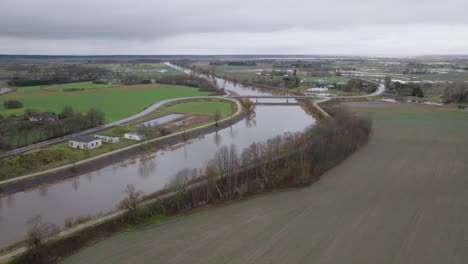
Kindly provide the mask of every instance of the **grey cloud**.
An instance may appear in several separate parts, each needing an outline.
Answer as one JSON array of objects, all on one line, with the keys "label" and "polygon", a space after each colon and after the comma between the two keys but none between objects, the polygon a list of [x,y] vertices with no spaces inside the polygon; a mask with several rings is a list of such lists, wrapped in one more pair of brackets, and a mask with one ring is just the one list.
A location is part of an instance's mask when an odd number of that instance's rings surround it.
[{"label": "grey cloud", "polygon": [[22,0],[2,0],[0,12],[0,37],[41,38],[62,39],[60,38],[120,39],[153,40],[191,33],[242,32],[270,32],[296,28],[319,30],[327,30],[335,28],[347,28],[351,30],[355,27],[372,24],[468,24],[468,17],[464,13],[468,8],[468,1],[453,0],[443,1],[405,1],[401,0],[387,1],[340,0],[322,1],[266,1],[262,0],[236,1],[210,0],[188,1],[180,0],[162,1],[140,0],[133,1],[111,0],[92,1],[88,0],[44,0],[40,1]]}]

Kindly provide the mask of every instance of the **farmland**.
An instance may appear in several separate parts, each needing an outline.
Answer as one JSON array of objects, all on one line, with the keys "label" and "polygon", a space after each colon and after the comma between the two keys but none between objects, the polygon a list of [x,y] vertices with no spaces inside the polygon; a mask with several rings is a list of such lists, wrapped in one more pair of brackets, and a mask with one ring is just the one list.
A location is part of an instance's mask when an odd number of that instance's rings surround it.
[{"label": "farmland", "polygon": [[[65,105],[70,105],[76,112],[85,112],[94,107],[105,111],[106,122],[111,122],[129,116],[142,110],[153,103],[167,99],[195,96],[205,96],[209,94],[208,92],[201,92],[196,89],[187,87],[152,84],[150,85],[143,85],[121,86],[109,88],[101,88],[91,89],[75,92],[52,91],[28,87],[29,91],[20,93],[11,93],[0,97],[0,114],[5,116],[12,115],[22,115],[25,109],[3,109],[3,100],[13,99],[21,101],[25,108],[37,109],[43,111],[47,111],[60,112]],[[18,89],[24,89],[23,87]]]},{"label": "farmland", "polygon": [[463,246],[467,243],[466,222],[468,218],[465,202],[468,198],[466,189],[468,165],[466,158],[468,154],[468,115],[466,111],[437,108],[423,105],[376,102],[347,103],[352,109],[362,115],[371,116],[374,120],[373,138],[366,146],[339,165],[324,174],[319,182],[307,188],[264,195],[223,206],[215,205],[209,210],[203,210],[126,232],[93,245],[66,260],[62,263],[122,263],[155,261],[165,263],[184,263],[188,260],[199,263],[373,263],[464,263],[468,261],[468,253]]}]

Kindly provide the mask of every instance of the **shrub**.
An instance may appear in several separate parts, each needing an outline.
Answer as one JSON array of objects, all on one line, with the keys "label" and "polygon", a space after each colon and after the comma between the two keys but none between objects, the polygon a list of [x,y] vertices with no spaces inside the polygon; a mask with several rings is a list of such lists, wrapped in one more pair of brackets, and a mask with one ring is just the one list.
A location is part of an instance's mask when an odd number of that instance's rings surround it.
[{"label": "shrub", "polygon": [[19,101],[15,100],[7,100],[5,101],[4,102],[4,108],[7,109],[18,109],[23,108],[23,104]]}]

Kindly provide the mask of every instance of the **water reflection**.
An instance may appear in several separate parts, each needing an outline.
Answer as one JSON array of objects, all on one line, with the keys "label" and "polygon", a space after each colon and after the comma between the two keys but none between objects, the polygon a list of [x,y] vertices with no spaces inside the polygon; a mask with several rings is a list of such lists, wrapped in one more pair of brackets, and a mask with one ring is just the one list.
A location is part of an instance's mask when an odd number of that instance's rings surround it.
[{"label": "water reflection", "polygon": [[77,191],[79,188],[79,184],[80,186],[79,181],[78,179],[80,178],[76,178],[73,180],[73,184],[72,185],[74,190]]},{"label": "water reflection", "polygon": [[255,127],[256,125],[256,121],[255,116],[256,118],[256,113],[252,111],[252,112],[247,113],[245,119],[245,123],[247,127]]},{"label": "water reflection", "polygon": [[221,134],[216,131],[216,132],[213,137],[214,139],[214,141],[215,145],[219,147],[220,145],[221,147],[222,139]]},{"label": "water reflection", "polygon": [[154,173],[156,170],[156,161],[155,156],[151,155],[147,155],[140,158],[139,162],[138,171],[138,175],[142,177],[147,177]]},{"label": "water reflection", "polygon": [[[264,141],[275,136],[289,131],[294,132],[302,131],[305,127],[314,123],[313,119],[309,116],[298,106],[256,106],[255,115],[247,116],[246,121],[236,123],[229,127],[163,150],[155,151],[156,154],[147,159],[135,158],[126,160],[106,167],[94,172],[49,185],[43,191],[47,194],[38,200],[37,190],[29,190],[5,197],[0,212],[3,218],[0,227],[0,247],[5,245],[22,237],[26,231],[26,225],[21,224],[34,215],[42,215],[44,221],[59,225],[63,225],[65,218],[83,215],[94,215],[99,212],[105,213],[115,209],[116,203],[123,199],[125,194],[121,192],[129,184],[133,184],[137,190],[141,190],[148,194],[158,191],[172,181],[182,181],[188,177],[189,179],[211,159],[216,151],[223,145],[235,144],[239,151],[258,141]],[[234,90],[240,94],[250,93],[247,87],[237,88],[230,83],[226,83],[226,88]],[[184,172],[179,174],[180,168],[189,168]],[[84,176],[88,180],[80,180]],[[172,175],[179,179],[173,180]]]},{"label": "water reflection", "polygon": [[41,186],[39,189],[39,193],[41,197],[43,197],[47,196],[48,190],[47,186],[43,185],[45,186]]},{"label": "water reflection", "polygon": [[12,195],[8,195],[7,198],[7,203],[8,207],[11,207],[9,208],[13,207],[13,204],[14,206],[16,200],[15,195],[17,194],[10,194]]},{"label": "water reflection", "polygon": [[91,182],[93,178],[93,177],[92,173],[88,173],[87,175],[86,173],[86,177],[89,183],[90,182]]}]

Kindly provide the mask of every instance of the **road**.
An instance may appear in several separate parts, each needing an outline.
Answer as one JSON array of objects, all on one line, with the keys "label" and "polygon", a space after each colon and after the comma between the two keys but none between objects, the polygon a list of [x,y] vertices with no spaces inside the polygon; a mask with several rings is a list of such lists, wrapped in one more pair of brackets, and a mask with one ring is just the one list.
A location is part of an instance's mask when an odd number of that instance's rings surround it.
[{"label": "road", "polygon": [[[111,123],[64,136],[40,142],[0,153],[0,158],[7,157],[13,155],[19,154],[38,148],[62,142],[74,137],[82,135],[94,133],[104,129],[120,125],[139,118],[154,111],[163,105],[167,103],[179,100],[204,99],[205,98],[217,98],[215,97],[188,97],[186,98],[182,98],[170,99],[158,102],[150,106],[137,114],[131,116]],[[315,104],[317,108],[327,116],[329,115],[320,108],[318,104],[334,98],[361,98],[377,96],[384,92],[385,88],[384,84],[379,84],[378,90],[371,94],[366,95],[354,96],[319,97],[313,96],[267,96],[261,98],[294,98],[306,99],[308,98],[313,99],[322,98],[317,102]],[[228,94],[222,97],[242,98],[250,96],[234,96],[228,93]],[[168,66],[180,69],[180,67],[167,63]],[[0,88],[3,89],[11,89],[9,88]]]},{"label": "road", "polygon": [[23,153],[34,149],[50,145],[56,144],[74,137],[82,135],[94,133],[105,129],[123,124],[142,117],[156,110],[165,104],[176,101],[191,100],[196,99],[219,98],[225,98],[220,96],[206,96],[204,97],[193,97],[177,98],[165,100],[155,103],[142,111],[136,114],[126,118],[110,123],[78,132],[61,137],[56,138],[40,142],[19,148],[4,152],[0,154],[0,158]]},{"label": "road", "polygon": [[[172,137],[188,132],[212,125],[211,124],[207,124],[202,126],[196,127],[180,132],[173,133],[168,135],[145,141],[132,145],[112,151],[107,152],[103,154],[93,157],[70,164],[65,165],[47,170],[29,174],[1,181],[0,180],[0,185],[6,184],[31,178],[44,174],[52,173],[53,172],[67,169],[77,165],[83,164],[95,160],[97,160],[104,157],[133,148],[135,148],[148,143],[157,141]],[[235,102],[237,106],[237,109],[235,113],[219,121],[221,123],[231,118],[231,117],[239,115],[242,111],[242,106],[240,102],[236,100],[230,99],[225,97],[215,96],[208,97],[191,97],[175,99],[165,100],[159,107],[167,103],[177,101],[191,100],[196,99],[203,99],[210,98],[208,99],[217,98],[223,100]]]},{"label": "road", "polygon": [[[122,124],[141,117],[155,110],[165,104],[171,102],[182,100],[187,100],[200,99],[211,98],[228,99],[230,95],[228,94],[227,96],[207,97],[195,97],[181,98],[171,99],[159,102],[152,105],[143,111],[137,114],[132,116],[106,125],[98,128],[91,129],[77,133],[61,138],[59,142],[73,136],[96,132],[102,129]],[[62,237],[83,229],[92,225],[106,221],[123,213],[123,211],[118,211],[108,215],[82,224],[70,229],[61,232],[52,238]],[[366,95],[356,96],[325,97],[315,103],[324,102],[334,98],[361,98],[374,97],[379,95],[383,93],[385,89],[385,85],[379,84],[378,90],[371,94]],[[0,262],[11,258],[22,253],[26,250],[25,246],[18,249],[0,257]],[[237,115],[241,110],[240,104],[237,100],[238,109],[235,115]],[[328,117],[329,115],[323,109],[316,105],[320,111],[323,111]],[[55,143],[47,143],[47,140],[43,146]],[[35,175],[22,176],[25,177],[33,177],[37,175]],[[14,179],[8,180],[7,181],[17,180],[18,178]],[[33,144],[36,145],[43,143],[43,142],[36,144]]]}]

